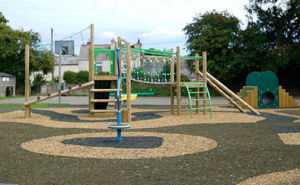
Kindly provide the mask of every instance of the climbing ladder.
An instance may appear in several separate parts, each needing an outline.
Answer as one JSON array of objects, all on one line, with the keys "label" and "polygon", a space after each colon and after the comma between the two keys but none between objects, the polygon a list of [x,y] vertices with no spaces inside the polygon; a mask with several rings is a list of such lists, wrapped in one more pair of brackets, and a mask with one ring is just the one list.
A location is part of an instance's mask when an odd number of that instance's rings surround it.
[{"label": "climbing ladder", "polygon": [[[206,84],[201,82],[189,82],[187,83],[183,83],[187,90],[189,98],[189,103],[191,115],[191,119],[193,115],[193,110],[209,110],[210,112],[210,117],[212,117],[212,110],[210,94],[208,88]],[[199,107],[193,107],[193,102],[196,102],[194,101],[199,101],[208,102],[210,106],[206,107],[207,106]],[[204,95],[203,98],[200,98],[200,95]],[[206,105],[204,102],[203,105]]]},{"label": "climbing ladder", "polygon": [[[113,92],[116,93],[117,91],[118,77],[115,75],[110,75],[105,76],[99,76],[95,78],[95,83],[94,88],[90,89],[90,93],[92,98],[90,100],[90,104],[92,104],[91,114],[98,113],[113,112],[117,113],[118,112],[117,105],[118,100],[115,98],[109,98],[109,93]],[[116,106],[112,109],[107,109],[106,107],[109,102],[114,102]],[[103,86],[103,83],[107,83],[109,87]],[[116,88],[111,88],[111,83],[113,83],[115,87]]]}]

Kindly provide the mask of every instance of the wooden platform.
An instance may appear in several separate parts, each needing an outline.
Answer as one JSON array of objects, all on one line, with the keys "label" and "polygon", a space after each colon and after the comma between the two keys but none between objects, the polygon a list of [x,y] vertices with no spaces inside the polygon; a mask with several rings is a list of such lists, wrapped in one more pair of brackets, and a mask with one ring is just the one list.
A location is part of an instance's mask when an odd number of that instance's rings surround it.
[{"label": "wooden platform", "polygon": [[118,76],[116,75],[98,75],[100,76],[95,76],[95,80],[98,81],[104,80],[102,81],[107,80],[116,80],[114,81],[118,80]]}]

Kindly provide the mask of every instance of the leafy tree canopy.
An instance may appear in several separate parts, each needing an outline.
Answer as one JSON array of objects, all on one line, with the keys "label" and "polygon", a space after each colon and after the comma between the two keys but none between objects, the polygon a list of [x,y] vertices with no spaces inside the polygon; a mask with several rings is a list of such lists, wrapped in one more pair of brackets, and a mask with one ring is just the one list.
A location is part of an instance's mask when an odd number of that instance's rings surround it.
[{"label": "leafy tree canopy", "polygon": [[198,15],[192,20],[194,21],[183,28],[187,38],[187,47],[191,55],[197,53],[201,54],[202,51],[207,51],[208,55],[208,71],[214,75],[229,86],[239,86],[244,85],[245,79],[250,72],[271,70],[277,73],[281,84],[290,89],[296,87],[300,90],[300,85],[298,81],[300,78],[300,46],[299,42],[300,36],[300,0],[250,0],[246,7],[248,20],[245,30],[240,29],[239,20],[226,11],[220,12],[213,11]]},{"label": "leafy tree canopy", "polygon": [[[8,21],[0,11],[0,71],[15,75],[17,79],[17,87],[24,87],[24,75],[25,67],[24,63],[25,53],[25,45],[28,44],[32,46],[38,45],[40,42],[40,37],[38,33],[31,31],[18,30],[14,30],[6,24]],[[42,71],[45,73],[52,71],[54,66],[54,56],[48,51],[43,51],[42,53],[32,48],[30,50],[30,72],[37,71]]]},{"label": "leafy tree canopy", "polygon": [[239,34],[240,30],[239,21],[235,16],[230,15],[227,11],[220,12],[214,11],[210,12],[206,12],[204,15],[200,14],[193,18],[193,22],[184,27],[183,31],[184,31],[187,37],[187,47],[192,55],[199,52],[200,56],[202,51],[206,51],[208,56],[208,68],[211,73],[221,80],[226,78],[228,71],[229,73],[230,63],[234,57],[234,53],[239,47]]},{"label": "leafy tree canopy", "polygon": [[1,11],[0,14],[0,24],[6,24],[8,21],[4,16]]},{"label": "leafy tree canopy", "polygon": [[300,35],[300,0],[294,0],[282,1],[280,0],[249,0],[249,4],[247,7],[249,23],[244,35],[249,37],[250,36],[255,39],[257,45],[248,43],[247,46],[251,47],[255,46],[259,49],[254,54],[259,58],[262,56],[258,54],[263,54],[261,62],[262,63],[261,68],[267,70],[273,70],[279,77],[280,83],[292,88],[297,86],[300,77],[299,73],[300,67],[300,47],[299,43]]}]

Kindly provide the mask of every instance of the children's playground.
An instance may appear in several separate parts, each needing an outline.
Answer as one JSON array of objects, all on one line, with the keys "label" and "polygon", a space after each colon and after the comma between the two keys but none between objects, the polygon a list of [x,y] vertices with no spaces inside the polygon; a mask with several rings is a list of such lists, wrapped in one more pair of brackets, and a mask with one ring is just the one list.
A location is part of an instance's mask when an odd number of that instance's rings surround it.
[{"label": "children's playground", "polygon": [[[300,116],[299,99],[293,97],[283,88],[284,84],[279,84],[276,75],[270,71],[250,73],[246,80],[246,85],[236,94],[207,71],[207,57],[206,52],[192,56],[181,56],[179,47],[168,52],[141,48],[133,48],[129,42],[119,36],[113,50],[94,47],[94,26],[91,25],[89,68],[89,82],[50,93],[46,96],[30,97],[29,68],[29,46],[26,46],[25,59],[25,93],[24,108],[13,110],[3,105],[0,109],[0,184],[151,184],[205,184],[212,185],[229,184],[248,185],[300,184]],[[141,97],[144,92],[131,92],[131,82],[166,86],[170,92],[170,97],[159,97],[155,96]],[[38,103],[55,99],[59,96],[83,88],[89,88],[89,97],[65,97],[71,103],[40,108],[33,107]],[[94,59],[100,54],[111,56],[110,74],[102,75],[97,72]],[[195,67],[195,80],[190,82],[181,81],[181,64],[185,61],[193,62]],[[220,97],[211,96],[211,89],[220,94]],[[187,96],[182,96],[183,89]]]}]

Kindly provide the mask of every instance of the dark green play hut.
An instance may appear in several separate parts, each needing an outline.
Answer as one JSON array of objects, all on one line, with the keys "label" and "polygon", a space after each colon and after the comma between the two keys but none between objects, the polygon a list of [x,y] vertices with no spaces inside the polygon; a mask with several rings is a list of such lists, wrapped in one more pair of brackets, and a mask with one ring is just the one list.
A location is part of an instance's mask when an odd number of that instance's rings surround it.
[{"label": "dark green play hut", "polygon": [[271,71],[267,71],[262,73],[258,72],[253,72],[248,75],[246,79],[246,86],[257,86],[258,90],[258,108],[278,108],[279,106],[278,85],[279,85],[277,76],[272,72]]}]

